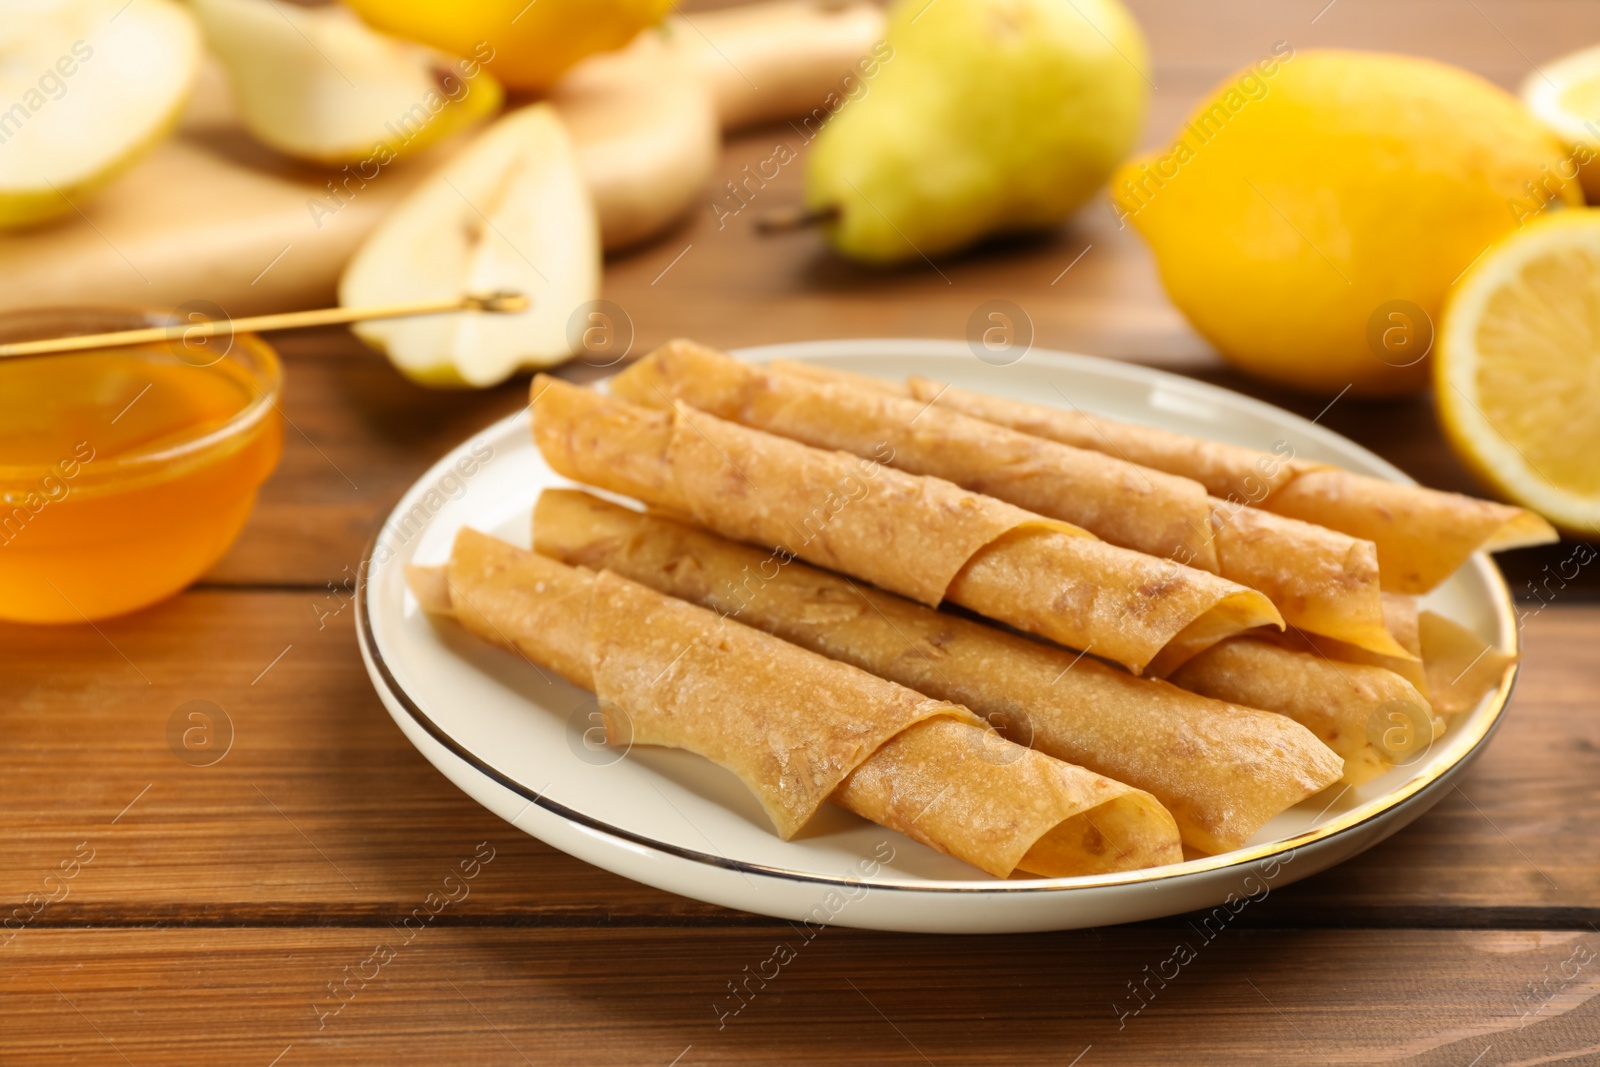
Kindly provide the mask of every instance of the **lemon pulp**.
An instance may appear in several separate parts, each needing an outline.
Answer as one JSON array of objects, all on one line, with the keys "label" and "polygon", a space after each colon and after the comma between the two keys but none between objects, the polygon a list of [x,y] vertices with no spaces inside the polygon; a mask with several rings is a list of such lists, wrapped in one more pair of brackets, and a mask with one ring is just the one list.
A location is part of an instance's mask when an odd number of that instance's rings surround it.
[{"label": "lemon pulp", "polygon": [[1516,277],[1489,297],[1475,334],[1478,361],[1476,381],[1480,407],[1491,426],[1516,446],[1536,474],[1566,490],[1588,496],[1600,495],[1600,374],[1600,253],[1586,247],[1553,248],[1526,263]]}]

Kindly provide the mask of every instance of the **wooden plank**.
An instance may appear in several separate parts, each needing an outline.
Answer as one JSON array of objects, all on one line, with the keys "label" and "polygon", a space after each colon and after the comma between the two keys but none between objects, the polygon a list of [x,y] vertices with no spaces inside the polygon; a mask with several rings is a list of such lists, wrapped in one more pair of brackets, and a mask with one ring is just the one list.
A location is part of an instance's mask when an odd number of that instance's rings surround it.
[{"label": "wooden plank", "polygon": [[1357,1063],[1448,1064],[1491,1064],[1571,1062],[1600,1050],[1600,936],[1556,931],[1486,932],[1223,930],[1208,942],[1193,930],[1122,929],[1042,936],[943,938],[867,934],[841,929],[722,932],[418,929],[407,943],[403,930],[377,929],[29,931],[7,950],[1,985],[0,1059],[31,1064],[99,1063],[168,1064],[591,1064],[690,1065],[727,1063],[1014,1064],[1031,1059],[1062,1065]]},{"label": "wooden plank", "polygon": [[1298,52],[1314,48],[1358,48],[1420,55],[1464,67],[1512,91],[1539,66],[1600,36],[1600,10],[1564,0],[1476,0],[1466,7],[1451,0],[1299,0],[1287,4],[1273,0],[1236,0],[1225,7],[1175,3],[1170,0],[1126,0],[1147,36],[1154,61],[1157,95],[1205,92],[1217,78],[1262,56],[1276,40],[1288,41]]},{"label": "wooden plank", "polygon": [[[751,921],[711,907],[644,888],[554,852],[502,823],[461,795],[411,748],[376,699],[355,650],[351,609],[309,592],[194,592],[132,618],[72,628],[0,627],[6,655],[0,734],[8,739],[0,814],[7,861],[0,869],[0,914],[24,902],[83,843],[95,853],[66,896],[37,916],[39,925],[160,920],[199,923],[369,921],[403,914],[482,840],[499,850],[500,860],[460,914],[466,919],[595,924]],[[1600,923],[1600,871],[1593,859],[1593,812],[1600,807],[1600,720],[1587,713],[1593,690],[1592,650],[1600,640],[1600,608],[1556,606],[1529,620],[1528,663],[1507,723],[1461,787],[1413,827],[1359,859],[1284,892],[1281,923],[1461,925],[1490,911],[1507,925]],[[233,727],[232,748],[211,767],[169,742],[169,727],[180,706],[208,700]]]},{"label": "wooden plank", "polygon": [[289,363],[283,402],[284,452],[280,466],[263,487],[255,511],[237,545],[214,569],[209,580],[230,584],[290,584],[322,589],[330,582],[340,584],[358,569],[362,555],[390,509],[408,487],[442,455],[495,420],[526,404],[526,380],[484,392],[426,390],[402,378],[384,360],[342,330],[280,335],[277,340]]},{"label": "wooden plank", "polygon": [[[491,887],[473,900],[583,914],[603,922],[609,900],[621,900],[623,910],[679,914],[683,903],[551,852],[466,799],[414,751],[377,701],[354,645],[353,612],[331,596],[213,592],[188,595],[130,619],[68,629],[7,628],[7,693],[0,719],[11,732],[0,814],[7,851],[2,899],[19,903],[84,842],[95,857],[41,922],[82,916],[97,921],[146,915],[175,919],[237,916],[318,922],[325,918],[404,914],[397,902],[419,899],[483,840],[505,849]],[[231,727],[232,745],[215,764],[168,735],[182,705],[205,700],[219,739]]]}]

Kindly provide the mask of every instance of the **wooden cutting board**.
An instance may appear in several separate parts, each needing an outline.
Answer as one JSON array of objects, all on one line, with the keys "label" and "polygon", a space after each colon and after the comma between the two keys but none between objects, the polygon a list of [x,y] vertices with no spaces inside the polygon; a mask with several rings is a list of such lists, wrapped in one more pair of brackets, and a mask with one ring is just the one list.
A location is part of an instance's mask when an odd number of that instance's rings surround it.
[{"label": "wooden cutting board", "polygon": [[339,172],[300,165],[256,144],[234,121],[225,79],[215,67],[206,70],[176,134],[100,193],[77,204],[78,212],[39,227],[0,235],[0,310],[56,304],[87,303],[169,308],[197,300],[213,301],[231,316],[334,304],[338,273],[356,245],[389,208],[457,146],[449,141],[413,158],[396,160],[339,206],[326,186]]}]

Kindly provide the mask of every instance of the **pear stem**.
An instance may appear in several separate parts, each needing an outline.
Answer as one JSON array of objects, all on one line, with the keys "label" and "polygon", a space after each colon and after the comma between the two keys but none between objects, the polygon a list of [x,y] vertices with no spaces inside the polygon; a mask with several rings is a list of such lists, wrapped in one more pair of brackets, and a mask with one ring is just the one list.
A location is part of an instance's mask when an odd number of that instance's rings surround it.
[{"label": "pear stem", "polygon": [[757,217],[755,221],[755,230],[764,235],[779,234],[818,226],[836,221],[842,212],[838,205],[830,205],[812,209],[798,207],[776,210]]}]

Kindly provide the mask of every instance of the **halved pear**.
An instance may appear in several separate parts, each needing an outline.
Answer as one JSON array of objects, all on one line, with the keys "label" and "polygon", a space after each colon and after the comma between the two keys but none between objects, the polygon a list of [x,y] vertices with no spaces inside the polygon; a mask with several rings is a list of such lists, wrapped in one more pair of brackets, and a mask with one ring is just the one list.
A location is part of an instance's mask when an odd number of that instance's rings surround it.
[{"label": "halved pear", "polygon": [[668,53],[655,34],[642,35],[626,50],[590,56],[566,75],[549,95],[574,142],[578,161],[596,206],[604,248],[620,249],[654,236],[702,202],[700,195],[715,168],[721,144],[714,102],[701,77],[688,76],[684,65]]},{"label": "halved pear", "polygon": [[202,54],[199,32],[187,10],[169,0],[143,0],[127,6],[120,0],[59,0],[53,3],[7,5],[0,19],[0,228],[27,225],[73,211],[83,199],[133,162],[170,130],[197,74]]},{"label": "halved pear", "polygon": [[521,368],[549,366],[570,357],[569,323],[577,309],[599,296],[601,253],[595,212],[562,122],[548,104],[535,104],[502,117],[401,202],[368,237],[346,267],[340,286],[340,303],[349,306],[441,299],[468,293],[519,291],[531,300],[531,308],[516,314],[465,312],[361,323],[351,328],[368,344],[386,353],[401,371],[424,384],[486,386],[500,382]]},{"label": "halved pear", "polygon": [[496,110],[502,99],[502,89],[476,58],[459,58],[374,31],[348,10],[340,6],[304,7],[272,0],[193,0],[209,45],[227,69],[242,120],[252,135],[271,147],[296,158],[324,164],[365,163],[375,168],[401,155],[418,150]]}]

